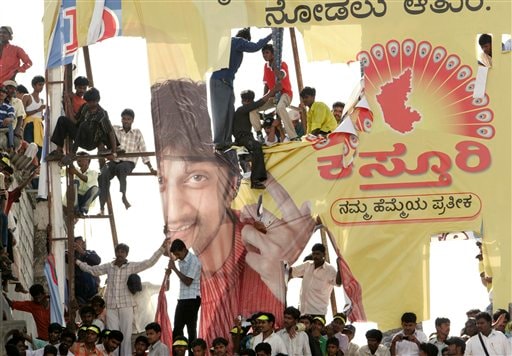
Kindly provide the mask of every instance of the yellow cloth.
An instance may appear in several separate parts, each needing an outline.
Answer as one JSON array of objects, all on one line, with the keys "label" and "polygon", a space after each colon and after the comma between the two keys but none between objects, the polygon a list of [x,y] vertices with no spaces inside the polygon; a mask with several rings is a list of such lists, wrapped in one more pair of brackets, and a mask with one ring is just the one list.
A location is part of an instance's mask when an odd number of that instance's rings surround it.
[{"label": "yellow cloth", "polygon": [[337,126],[336,120],[328,106],[324,103],[320,102],[314,102],[307,114],[307,133],[310,133],[316,129],[319,129],[324,132],[330,132],[334,130]]},{"label": "yellow cloth", "polygon": [[27,116],[24,121],[23,126],[24,129],[28,123],[33,123],[34,137],[34,142],[37,146],[42,147],[43,145],[43,132],[44,134],[43,126],[43,122],[41,118],[33,116]]}]

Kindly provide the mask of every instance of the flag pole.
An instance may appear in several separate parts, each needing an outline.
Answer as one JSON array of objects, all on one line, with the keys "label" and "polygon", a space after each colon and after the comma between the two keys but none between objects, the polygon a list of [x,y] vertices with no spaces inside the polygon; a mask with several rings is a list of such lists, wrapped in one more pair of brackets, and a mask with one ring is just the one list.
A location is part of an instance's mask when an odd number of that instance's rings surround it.
[{"label": "flag pole", "polygon": [[[330,263],[330,259],[329,255],[327,239],[326,231],[325,227],[322,226],[320,229],[321,239],[321,241],[324,246],[326,250],[325,259],[327,263]],[[337,312],[337,303],[334,288],[331,292],[330,298],[332,314],[335,315]],[[335,269],[339,270],[339,266],[335,266],[338,267]],[[317,221],[321,223],[320,219]],[[339,272],[341,276],[341,271],[339,271]]]},{"label": "flag pole", "polygon": [[292,50],[294,59],[295,70],[297,79],[298,92],[302,91],[303,87],[303,83],[301,69],[300,60],[298,52],[296,36],[294,27],[289,27]]},{"label": "flag pole", "polygon": [[[297,42],[296,35],[294,26],[289,28],[290,33],[290,37],[293,55],[294,59],[294,63],[297,80],[297,85],[299,93],[301,92],[304,86],[303,83],[301,68],[300,60],[297,46]],[[301,113],[300,118],[303,128],[306,129],[306,118]]]}]

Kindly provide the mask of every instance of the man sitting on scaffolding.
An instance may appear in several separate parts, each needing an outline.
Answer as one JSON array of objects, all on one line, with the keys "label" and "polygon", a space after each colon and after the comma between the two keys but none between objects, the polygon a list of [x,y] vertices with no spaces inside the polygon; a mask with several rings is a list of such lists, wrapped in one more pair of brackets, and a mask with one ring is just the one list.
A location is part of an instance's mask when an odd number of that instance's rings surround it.
[{"label": "man sitting on scaffolding", "polygon": [[[110,182],[116,175],[120,185],[120,191],[122,194],[122,201],[126,209],[132,206],[128,201],[126,195],[127,182],[126,179],[127,175],[131,173],[135,167],[139,157],[126,157],[121,160],[117,159],[111,160],[104,165],[101,169],[101,173],[99,177],[99,186],[100,208],[101,214],[104,215],[104,208],[109,192]],[[114,127],[115,134],[120,143],[120,147],[127,153],[131,153],[146,152],[146,147],[145,142],[142,134],[140,130],[132,127],[135,115],[133,109],[125,109],[121,114],[121,118],[122,126],[116,125]],[[142,157],[142,161],[146,164],[151,174],[156,175],[156,171],[154,170],[148,157]]]},{"label": "man sitting on scaffolding", "polygon": [[[46,159],[47,161],[58,160],[67,165],[71,163],[74,155],[79,147],[89,151],[98,148],[98,154],[108,154],[107,159],[116,159],[118,142],[107,113],[99,104],[100,98],[100,94],[97,89],[91,88],[85,92],[83,97],[86,102],[73,118],[64,116],[59,117],[50,141],[57,145],[57,149],[51,152]],[[63,148],[66,137],[74,141],[71,150],[67,156],[64,156]]]},{"label": "man sitting on scaffolding", "polygon": [[[277,83],[281,84],[279,101],[269,100],[262,106],[251,112],[250,116],[253,127],[257,133],[258,140],[263,144],[264,140],[261,131],[262,128],[260,118],[259,111],[264,111],[276,105],[276,111],[285,128],[287,139],[284,136],[282,139],[284,143],[288,140],[295,141],[300,141],[300,137],[298,137],[291,119],[286,108],[290,105],[292,98],[292,92],[290,80],[288,72],[288,65],[282,60],[280,71],[277,71],[274,53],[274,48],[271,44],[267,44],[262,49],[262,54],[265,61],[263,81],[264,83],[264,93],[267,93],[275,87]],[[276,82],[276,75],[278,79]]]}]

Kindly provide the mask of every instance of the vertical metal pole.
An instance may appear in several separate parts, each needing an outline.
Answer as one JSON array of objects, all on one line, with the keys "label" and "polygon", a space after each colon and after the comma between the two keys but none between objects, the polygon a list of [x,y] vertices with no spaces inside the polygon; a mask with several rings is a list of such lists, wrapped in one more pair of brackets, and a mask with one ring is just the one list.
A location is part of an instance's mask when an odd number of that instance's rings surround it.
[{"label": "vertical metal pole", "polygon": [[86,70],[87,80],[88,78],[91,87],[94,87],[94,82],[93,77],[91,64],[89,51],[88,46],[84,46],[83,49],[84,59]]},{"label": "vertical metal pole", "polygon": [[115,222],[113,207],[112,205],[110,193],[109,193],[107,197],[107,202],[106,200],[109,217],[109,219],[111,230],[114,248],[118,245],[118,240]]},{"label": "vertical metal pole", "polygon": [[[294,59],[295,70],[297,79],[297,84],[299,93],[301,92],[304,86],[303,87],[303,82],[300,61],[299,54],[298,52],[296,36],[294,27],[289,27],[292,50]],[[305,119],[301,113],[301,122],[304,129],[306,130],[307,126],[307,124]]]},{"label": "vertical metal pole", "polygon": [[[328,246],[326,232],[324,227],[323,226],[320,230],[321,237],[321,241],[324,246],[326,250],[326,254],[325,258],[327,263],[330,263],[329,251]],[[337,313],[337,304],[334,290],[333,289],[330,296],[331,306],[331,307],[333,315]],[[340,267],[336,266],[336,270],[340,269],[338,268]]]},{"label": "vertical metal pole", "polygon": [[[111,229],[112,236],[114,247],[118,245],[118,238],[116,229],[113,209],[111,201],[110,193],[107,198],[107,206],[109,217],[109,221]],[[94,81],[92,72],[92,68],[90,58],[89,50],[88,46],[84,46],[83,49],[84,59],[86,70],[86,74],[89,81],[91,87],[94,87]]]},{"label": "vertical metal pole", "polygon": [[295,30],[294,26],[289,28],[293,54],[294,60],[295,70],[296,72],[297,82],[299,93],[303,88],[303,83],[301,69],[300,60],[297,47],[297,42],[296,37]]},{"label": "vertical metal pole", "polygon": [[[68,167],[66,170],[67,177],[66,202],[66,226],[68,242],[67,245],[68,252],[67,253],[68,262],[67,266],[68,272],[68,285],[70,305],[74,305],[75,295],[75,280],[74,276],[75,268],[74,228],[74,217],[75,194],[74,177]],[[72,94],[72,64],[65,65],[64,76],[64,98]],[[70,308],[70,320],[74,323],[74,317],[72,308]],[[67,100],[64,100],[64,105],[67,106],[71,103]],[[65,108],[65,112],[69,112],[69,108]]]}]

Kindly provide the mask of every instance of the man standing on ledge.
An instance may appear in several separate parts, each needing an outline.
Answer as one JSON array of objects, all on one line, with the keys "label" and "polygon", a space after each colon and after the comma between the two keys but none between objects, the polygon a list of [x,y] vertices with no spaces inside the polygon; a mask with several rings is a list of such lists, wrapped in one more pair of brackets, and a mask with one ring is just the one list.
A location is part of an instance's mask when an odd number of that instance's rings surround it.
[{"label": "man standing on ledge", "polygon": [[232,142],[231,135],[233,130],[234,108],[235,96],[234,98],[233,84],[235,76],[243,60],[243,52],[256,52],[263,48],[264,45],[269,42],[271,38],[271,34],[255,43],[251,42],[250,28],[243,28],[231,40],[231,49],[230,54],[229,67],[218,70],[212,73],[210,80],[211,111],[212,115],[214,136],[213,140],[217,149],[223,150],[231,146]]},{"label": "man standing on ledge", "polygon": [[315,316],[321,316],[325,319],[331,293],[334,285],[341,285],[341,277],[339,269],[337,270],[331,265],[325,261],[325,254],[326,250],[324,244],[318,243],[312,247],[312,253],[313,261],[308,261],[298,266],[290,268],[290,278],[299,277],[303,278],[300,296],[300,310],[302,315],[307,314]]},{"label": "man standing on ledge", "polygon": [[[179,297],[176,308],[175,315],[173,333],[173,339],[179,336],[183,336],[183,330],[185,325],[187,326],[188,340],[195,340],[197,335],[197,320],[199,308],[201,304],[200,284],[201,268],[201,264],[198,258],[194,254],[187,250],[185,243],[181,239],[177,239],[172,242],[170,249],[171,254],[169,265],[170,269],[176,273],[180,281],[180,286]],[[176,267],[174,259],[179,259],[179,271]]]}]

